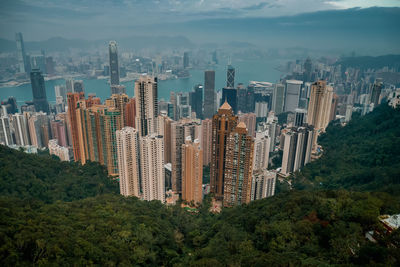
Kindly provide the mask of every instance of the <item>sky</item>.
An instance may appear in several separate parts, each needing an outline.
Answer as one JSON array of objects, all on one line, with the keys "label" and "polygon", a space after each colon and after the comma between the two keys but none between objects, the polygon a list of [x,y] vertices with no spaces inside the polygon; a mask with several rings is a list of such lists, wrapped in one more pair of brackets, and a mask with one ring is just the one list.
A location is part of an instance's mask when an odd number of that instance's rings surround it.
[{"label": "sky", "polygon": [[232,18],[288,16],[303,13],[323,10],[344,9],[358,7],[365,8],[374,6],[391,7],[400,7],[400,0],[379,0],[375,1],[367,0],[0,0],[0,38],[13,39],[15,32],[23,32],[25,40],[36,41],[56,36],[61,36],[67,38],[82,38],[91,40],[109,37],[111,35],[118,37],[133,34],[134,29],[138,29],[143,25],[148,25],[168,23],[184,23],[185,21],[212,18]]}]

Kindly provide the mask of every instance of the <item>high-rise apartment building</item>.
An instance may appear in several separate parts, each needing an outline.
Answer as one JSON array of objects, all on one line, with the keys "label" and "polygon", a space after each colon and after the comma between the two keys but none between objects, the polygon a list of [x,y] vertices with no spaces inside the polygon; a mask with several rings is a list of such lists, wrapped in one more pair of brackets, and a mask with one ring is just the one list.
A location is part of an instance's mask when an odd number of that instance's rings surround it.
[{"label": "high-rise apartment building", "polygon": [[123,116],[125,120],[124,124],[125,126],[129,126],[135,128],[136,112],[136,102],[135,98],[130,98],[128,102],[126,103],[124,112],[124,116]]},{"label": "high-rise apartment building", "polygon": [[247,127],[248,133],[249,135],[254,137],[256,128],[256,114],[254,113],[240,113],[238,114],[239,122],[244,122]]},{"label": "high-rise apartment building", "polygon": [[269,160],[270,144],[271,141],[268,135],[268,131],[260,131],[256,133],[256,138],[255,136],[254,143],[253,168],[254,170],[267,169],[268,167]]},{"label": "high-rise apartment building", "polygon": [[49,111],[49,105],[47,101],[46,91],[45,86],[44,79],[42,73],[37,69],[33,69],[30,74],[31,85],[32,87],[33,100],[35,107],[36,112],[42,111],[48,113]]},{"label": "high-rise apartment building", "polygon": [[251,190],[253,166],[254,142],[253,137],[249,136],[246,126],[242,121],[236,127],[229,135],[227,139],[225,161],[224,193],[223,204],[226,207],[230,207],[236,205],[240,205],[244,203],[249,203],[251,200]]},{"label": "high-rise apartment building", "polygon": [[171,122],[171,152],[172,174],[172,190],[176,193],[181,193],[182,189],[182,151],[182,146],[185,142],[185,140],[189,135],[191,138],[191,140],[196,139],[200,139],[201,133],[201,125],[198,123],[191,120],[181,120],[180,122]]},{"label": "high-rise apartment building", "polygon": [[199,139],[195,139],[193,143],[191,137],[192,136],[187,136],[185,142],[182,146],[182,198],[184,201],[198,203],[202,203],[202,187],[203,165],[203,161],[202,159],[203,155],[200,144]]},{"label": "high-rise apartment building", "polygon": [[294,80],[287,80],[286,82],[284,107],[284,111],[287,112],[294,112],[296,108],[298,108],[299,101],[300,97],[301,87],[303,83],[302,81]]},{"label": "high-rise apartment building", "polygon": [[144,136],[158,132],[157,131],[156,127],[157,125],[158,109],[158,105],[157,78],[153,78],[149,76],[141,76],[135,83],[136,114],[136,127],[139,131],[139,136]]},{"label": "high-rise apartment building", "polygon": [[0,117],[0,144],[6,145],[10,145],[14,144],[11,133],[10,121],[8,117],[7,116],[4,116]]},{"label": "high-rise apartment building", "polygon": [[232,108],[226,101],[219,109],[217,114],[214,115],[212,121],[212,136],[211,151],[210,174],[210,191],[214,194],[216,198],[222,200],[224,196],[224,184],[225,170],[225,156],[227,143],[227,139],[232,131],[237,126],[238,122],[238,117],[233,114]]},{"label": "high-rise apartment building", "polygon": [[120,190],[121,195],[128,196],[135,196],[140,198],[141,194],[140,183],[141,185],[140,177],[139,146],[139,142],[138,131],[131,127],[124,127],[124,128],[116,132],[118,161],[119,178]]},{"label": "high-rise apartment building", "polygon": [[332,86],[326,84],[326,81],[322,80],[316,82],[311,85],[310,99],[308,107],[307,124],[314,126],[315,131],[313,143],[313,151],[316,151],[317,147],[317,138],[320,133],[324,132],[329,123],[330,119],[331,105],[332,104],[333,90]]},{"label": "high-rise apartment building", "polygon": [[212,136],[212,120],[210,119],[205,119],[203,120],[202,121],[202,126],[201,144],[203,152],[203,164],[205,165],[209,165],[211,160],[211,156]]},{"label": "high-rise apartment building", "polygon": [[204,118],[212,118],[214,114],[215,108],[215,71],[211,70],[207,70],[209,71],[205,71],[205,76],[204,81],[205,79],[204,86]]},{"label": "high-rise apartment building", "polygon": [[49,154],[52,155],[54,155],[60,158],[61,161],[70,161],[69,149],[66,147],[61,146],[59,145],[57,140],[55,139],[50,139],[48,143]]},{"label": "high-rise apartment building", "polygon": [[277,173],[273,171],[269,171],[265,169],[261,169],[263,170],[253,170],[252,185],[251,200],[256,200],[265,198],[273,196],[275,192],[276,177]]},{"label": "high-rise apartment building", "polygon": [[151,134],[140,138],[140,164],[142,184],[142,198],[147,201],[156,200],[160,200],[163,204],[165,201],[165,179],[164,158],[163,137],[155,134]]},{"label": "high-rise apartment building", "polygon": [[283,151],[282,166],[281,173],[284,175],[288,175],[300,169],[304,166],[311,161],[312,144],[314,132],[313,127],[307,126],[302,127],[294,127],[288,130],[284,135],[284,144]]},{"label": "high-rise apartment building", "polygon": [[119,71],[118,56],[117,43],[114,41],[110,41],[109,44],[109,55],[110,75],[110,84],[111,86],[115,85],[119,85]]}]

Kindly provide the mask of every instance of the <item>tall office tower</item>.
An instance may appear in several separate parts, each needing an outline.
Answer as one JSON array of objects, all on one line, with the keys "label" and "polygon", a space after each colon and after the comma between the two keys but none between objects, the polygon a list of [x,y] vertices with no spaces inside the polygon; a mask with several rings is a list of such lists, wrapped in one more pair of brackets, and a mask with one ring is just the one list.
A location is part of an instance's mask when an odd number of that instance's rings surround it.
[{"label": "tall office tower", "polygon": [[149,76],[143,76],[135,81],[135,88],[136,110],[136,127],[139,131],[139,136],[145,136],[157,132],[156,126],[158,114],[158,105],[157,78],[153,78]]},{"label": "tall office tower", "polygon": [[80,100],[84,99],[84,93],[83,92],[79,93],[67,93],[68,113],[68,119],[71,127],[70,127],[73,150],[74,158],[75,161],[79,161],[81,157],[79,146],[79,137],[78,130],[79,126],[77,123],[77,115],[76,111],[78,107],[77,105],[79,101]]},{"label": "tall office tower", "polygon": [[198,118],[202,119],[203,117],[203,86],[199,84],[194,87],[194,91],[190,93],[190,104],[192,108],[192,112],[195,112],[196,114],[196,118]]},{"label": "tall office tower", "polygon": [[227,87],[230,88],[234,88],[235,86],[234,87],[235,73],[235,69],[232,65],[228,65],[227,72]]},{"label": "tall office tower", "polygon": [[210,165],[211,155],[212,133],[212,120],[210,119],[204,119],[206,120],[202,120],[202,126],[201,144],[203,152],[203,164],[206,166]]},{"label": "tall office tower", "polygon": [[225,156],[227,141],[228,137],[238,123],[238,117],[234,115],[231,107],[226,101],[219,109],[217,114],[214,115],[212,121],[212,137],[211,150],[210,173],[210,191],[215,194],[215,198],[222,200],[224,196],[224,187],[225,165]]},{"label": "tall office tower", "polygon": [[135,98],[130,98],[128,102],[125,106],[125,112],[124,110],[125,116],[125,121],[124,125],[128,126],[133,127],[135,128],[136,112],[136,103]]},{"label": "tall office tower", "polygon": [[47,74],[45,58],[44,54],[40,54],[36,55],[30,55],[30,62],[31,70],[36,69],[38,69],[43,73]]},{"label": "tall office tower", "polygon": [[0,117],[0,144],[6,145],[10,145],[14,144],[11,133],[10,122],[9,118],[7,116],[4,116]]},{"label": "tall office tower", "polygon": [[286,82],[284,107],[284,111],[287,112],[294,112],[296,108],[298,108],[299,101],[301,89],[301,87],[303,83],[302,81],[294,80],[287,80]]},{"label": "tall office tower", "polygon": [[30,74],[31,86],[32,86],[33,100],[35,107],[36,112],[42,111],[48,113],[49,111],[49,105],[47,101],[46,91],[45,86],[44,79],[41,72],[37,69],[33,69]]},{"label": "tall office tower", "polygon": [[270,144],[271,141],[268,135],[268,131],[264,131],[262,132],[260,131],[256,133],[256,136],[254,140],[254,147],[253,164],[253,168],[254,170],[267,169],[268,167],[269,160]]},{"label": "tall office tower", "polygon": [[14,114],[12,117],[12,122],[14,130],[16,144],[22,146],[30,145],[30,141],[28,123],[26,116],[25,116],[21,114]]},{"label": "tall office tower", "polygon": [[27,67],[26,56],[25,51],[23,38],[22,33],[16,33],[15,38],[16,38],[17,56],[19,71],[21,73],[25,73],[28,71]]},{"label": "tall office tower", "polygon": [[183,68],[185,69],[189,67],[189,52],[184,52],[183,59]]},{"label": "tall office tower", "polygon": [[329,121],[335,120],[336,118],[338,104],[338,100],[339,98],[337,94],[335,93],[333,93],[332,100],[331,108],[330,113]]},{"label": "tall office tower", "polygon": [[273,95],[272,108],[272,109],[277,115],[283,112],[284,111],[285,93],[285,89],[284,85],[280,84],[275,84]]},{"label": "tall office tower", "polygon": [[305,62],[304,65],[304,76],[303,78],[305,82],[309,82],[311,81],[312,69],[312,63],[310,58],[308,57]]},{"label": "tall office tower", "polygon": [[189,136],[193,139],[198,139],[201,134],[201,127],[198,123],[191,120],[181,120],[180,122],[171,122],[171,152],[172,174],[172,190],[176,193],[181,193],[182,189],[182,154],[181,150],[183,145],[185,141],[185,138]]},{"label": "tall office tower", "polygon": [[295,116],[294,125],[295,127],[299,127],[303,125],[306,122],[307,110],[301,109],[295,109]]},{"label": "tall office tower", "polygon": [[315,131],[313,143],[313,151],[316,151],[317,147],[317,138],[320,133],[324,132],[329,123],[330,115],[333,93],[333,88],[329,85],[326,84],[326,81],[321,80],[312,84],[311,87],[310,99],[308,109],[307,120],[307,124],[314,126]]},{"label": "tall office tower", "polygon": [[123,85],[111,85],[111,94],[126,94],[126,87]]},{"label": "tall office tower", "polygon": [[304,166],[311,161],[311,157],[313,138],[314,133],[313,131],[313,127],[307,126],[304,127],[292,128],[287,131],[284,135],[284,143],[282,163],[282,168],[281,173],[284,175],[288,175],[300,169]]},{"label": "tall office tower", "polygon": [[214,114],[215,108],[215,71],[211,70],[207,70],[209,71],[205,71],[204,96],[204,118],[212,118]]},{"label": "tall office tower", "polygon": [[227,139],[226,149],[225,164],[224,194],[223,205],[226,207],[230,207],[236,205],[240,205],[244,203],[249,203],[251,200],[251,189],[253,166],[254,142],[253,137],[249,136],[246,127],[246,125],[241,121],[229,135]]},{"label": "tall office tower", "polygon": [[189,105],[190,103],[190,94],[186,92],[181,92],[176,94],[176,102],[177,118],[178,120],[182,118],[191,118],[191,106]]},{"label": "tall office tower", "polygon": [[131,127],[125,127],[120,130],[117,130],[116,135],[117,142],[118,162],[119,176],[120,194],[126,196],[133,196],[140,197],[140,182],[139,159],[139,148],[138,131]]},{"label": "tall office tower", "polygon": [[141,137],[140,142],[140,162],[142,190],[142,195],[143,199],[148,201],[155,200],[160,200],[163,204],[165,201],[165,179],[164,158],[163,137],[152,134],[147,136]]},{"label": "tall office tower", "polygon": [[203,152],[202,152],[199,140],[197,139],[192,143],[191,136],[187,136],[185,142],[182,146],[182,198],[184,201],[198,203],[202,203],[202,188],[203,166]]},{"label": "tall office tower", "polygon": [[252,187],[251,200],[256,200],[273,196],[275,192],[276,176],[276,172],[265,170],[267,169],[263,169],[261,170],[254,170],[253,172],[252,183]]},{"label": "tall office tower", "polygon": [[254,113],[240,113],[238,114],[239,122],[241,122],[243,121],[247,127],[249,135],[254,137],[255,132],[256,128],[256,114]]},{"label": "tall office tower", "polygon": [[383,83],[381,78],[377,78],[372,86],[371,93],[370,103],[374,104],[374,108],[376,108],[379,104],[380,97],[383,86]]},{"label": "tall office tower", "polygon": [[238,108],[237,90],[238,89],[225,87],[225,88],[222,89],[222,96],[220,105],[221,105],[226,101],[231,106],[234,113],[235,114],[237,114]]},{"label": "tall office tower", "polygon": [[61,161],[70,161],[69,150],[67,147],[63,147],[59,145],[57,140],[55,139],[50,139],[48,143],[49,153],[50,155],[54,155],[60,158]]},{"label": "tall office tower", "polygon": [[176,97],[175,92],[170,92],[170,100],[172,107],[172,112],[169,111],[169,114],[170,118],[171,118],[176,121],[177,120],[178,120],[177,103],[177,101]]},{"label": "tall office tower", "polygon": [[110,75],[110,84],[111,86],[120,84],[119,79],[119,69],[118,58],[117,43],[114,41],[110,41],[109,44],[109,55]]},{"label": "tall office tower", "polygon": [[84,85],[83,80],[74,80],[73,83],[73,92],[77,93],[84,92]]}]

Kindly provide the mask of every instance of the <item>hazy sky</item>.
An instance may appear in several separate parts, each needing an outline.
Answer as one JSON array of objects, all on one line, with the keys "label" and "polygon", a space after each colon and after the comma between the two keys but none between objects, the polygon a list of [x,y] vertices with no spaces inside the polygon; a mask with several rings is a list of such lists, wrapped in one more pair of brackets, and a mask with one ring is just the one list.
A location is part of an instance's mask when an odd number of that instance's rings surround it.
[{"label": "hazy sky", "polygon": [[364,0],[0,0],[0,38],[14,39],[14,32],[23,32],[25,40],[41,40],[55,36],[60,36],[68,38],[76,38],[95,39],[107,37],[111,35],[119,36],[136,34],[131,30],[141,25],[177,22],[207,18],[250,17],[265,17],[290,15],[321,10],[353,8],[354,7],[389,6],[400,6],[400,0],[382,0],[378,1]]}]

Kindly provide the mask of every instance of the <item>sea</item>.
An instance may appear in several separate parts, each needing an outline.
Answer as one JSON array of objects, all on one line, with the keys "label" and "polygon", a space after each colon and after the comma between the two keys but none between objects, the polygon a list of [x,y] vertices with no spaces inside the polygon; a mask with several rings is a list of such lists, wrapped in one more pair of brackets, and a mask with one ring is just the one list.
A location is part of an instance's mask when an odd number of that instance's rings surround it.
[{"label": "sea", "polygon": [[[247,86],[250,81],[263,81],[275,83],[279,81],[283,73],[278,70],[284,62],[277,60],[269,60],[237,60],[231,62],[235,69],[235,85],[242,83]],[[159,100],[164,100],[168,101],[170,96],[170,91],[179,92],[187,92],[193,90],[193,87],[198,84],[204,84],[204,70],[190,69],[190,77],[170,80],[163,80],[158,82],[158,96]],[[9,87],[0,87],[0,99],[3,100],[11,96],[15,97],[19,106],[26,101],[32,100],[32,90],[30,82],[19,86]],[[103,101],[109,97],[111,93],[109,84],[107,79],[86,79],[77,78],[83,80],[85,89],[85,94],[94,93]],[[215,81],[215,90],[219,90],[226,86],[226,73],[227,65],[226,64],[215,65],[209,68],[215,70],[216,74]],[[49,103],[55,103],[55,92],[54,87],[57,85],[65,85],[65,79],[51,80],[45,82],[47,98]],[[130,97],[134,96],[134,81],[121,83],[126,86],[127,93]]]}]

